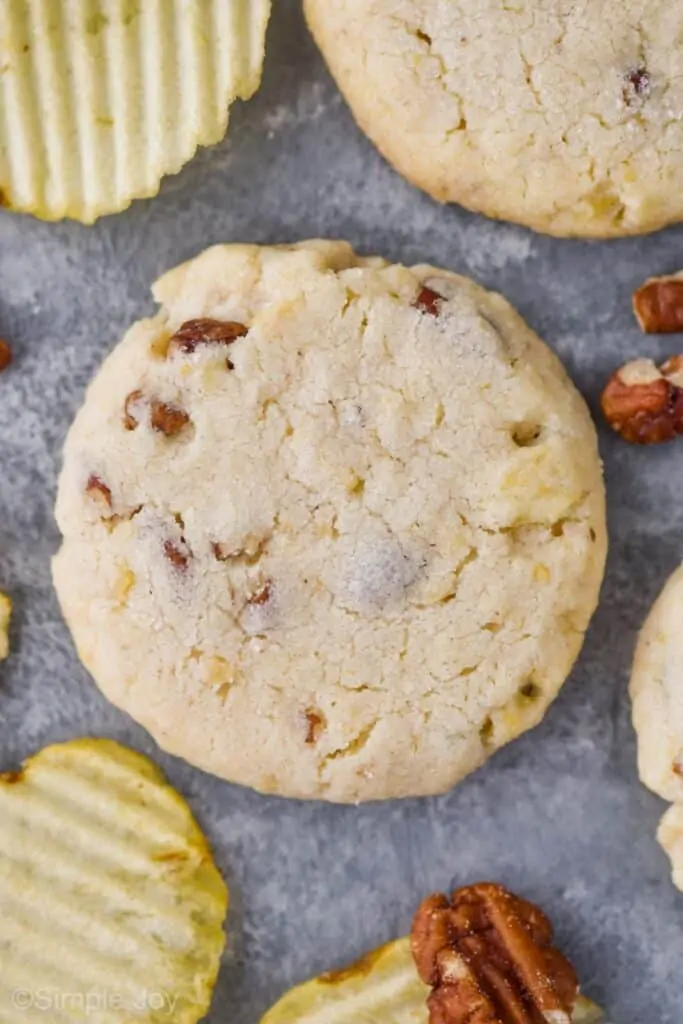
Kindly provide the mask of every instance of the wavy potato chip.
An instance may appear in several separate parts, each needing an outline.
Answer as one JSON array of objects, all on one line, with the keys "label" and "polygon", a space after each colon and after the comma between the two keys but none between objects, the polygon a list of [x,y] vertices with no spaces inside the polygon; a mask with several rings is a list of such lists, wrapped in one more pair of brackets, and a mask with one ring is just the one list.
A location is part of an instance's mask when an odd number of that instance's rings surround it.
[{"label": "wavy potato chip", "polygon": [[[381,948],[341,971],[325,974],[288,992],[264,1016],[260,1024],[430,1024],[426,1002],[431,990],[419,978],[414,964],[409,938],[403,938]],[[580,996],[573,1018],[573,1024],[600,1024],[604,1017],[597,1006]]]},{"label": "wavy potato chip", "polygon": [[225,942],[223,927],[229,897],[206,841],[184,800],[167,783],[151,761],[111,741],[84,739],[47,748],[26,762],[21,771],[0,776],[0,1016],[1,1024],[131,1024],[195,1024],[208,1010]]},{"label": "wavy potato chip", "polygon": [[0,201],[6,206],[51,220],[70,217],[89,223],[102,214],[123,210],[134,198],[156,196],[163,176],[179,171],[201,145],[213,145],[225,136],[232,101],[251,97],[260,81],[271,0],[3,0],[0,12]]},{"label": "wavy potato chip", "polygon": [[0,662],[9,656],[9,629],[12,611],[12,603],[9,597],[0,592]]}]

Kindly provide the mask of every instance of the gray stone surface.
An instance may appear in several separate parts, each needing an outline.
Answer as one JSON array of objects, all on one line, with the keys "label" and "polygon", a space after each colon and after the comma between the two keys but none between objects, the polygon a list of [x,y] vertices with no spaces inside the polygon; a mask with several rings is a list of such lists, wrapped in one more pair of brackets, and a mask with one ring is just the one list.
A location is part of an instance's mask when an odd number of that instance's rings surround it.
[{"label": "gray stone surface", "polygon": [[645,275],[678,269],[683,263],[683,228],[615,244],[552,240],[435,204],[398,178],[359,133],[305,31],[297,0],[279,0],[271,28],[265,85],[255,101],[235,112],[230,137],[163,185],[161,196],[89,228],[0,213],[0,335],[12,340],[17,363],[0,381],[0,583],[16,600],[12,658],[0,668],[0,767],[9,768],[43,744],[85,734],[114,736],[155,757],[200,816],[233,889],[229,948],[210,1020],[214,1024],[257,1024],[261,1014],[286,987],[406,931],[417,901],[431,890],[484,878],[500,879],[545,906],[556,921],[561,943],[576,962],[587,992],[608,1007],[613,1024],[682,1024],[683,897],[670,884],[668,862],[654,840],[663,805],[638,783],[626,681],[637,630],[664,579],[683,555],[683,443],[654,450],[631,449],[600,427],[609,491],[612,546],[603,598],[580,663],[543,725],[499,754],[488,766],[443,798],[352,809],[268,799],[212,779],[159,752],[144,732],[106,704],[78,662],[50,586],[49,559],[58,542],[52,511],[62,441],[90,376],[129,322],[153,309],[148,287],[158,273],[217,240],[276,242],[318,235],[344,237],[363,250],[406,262],[424,260],[456,269],[504,292],[564,360],[595,411],[601,385],[611,368],[637,352],[659,356],[675,351],[678,339],[643,339],[630,313],[630,291]]}]

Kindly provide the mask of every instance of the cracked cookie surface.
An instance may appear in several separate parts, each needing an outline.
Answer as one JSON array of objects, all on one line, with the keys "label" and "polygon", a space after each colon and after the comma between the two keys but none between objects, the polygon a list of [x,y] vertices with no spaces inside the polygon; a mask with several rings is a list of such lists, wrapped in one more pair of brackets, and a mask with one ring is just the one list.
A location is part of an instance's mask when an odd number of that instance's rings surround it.
[{"label": "cracked cookie surface", "polygon": [[356,256],[345,243],[312,242],[290,247],[218,246],[168,273],[154,288],[162,312],[134,327],[107,360],[90,389],[67,441],[57,512],[64,543],[53,564],[56,587],[80,654],[106,696],[148,728],[161,745],[206,770],[266,792],[346,802],[444,792],[506,742],[538,722],[571,668],[598,597],[606,548],[602,474],[590,414],[556,358],[503,299],[454,274],[424,266],[410,269]]},{"label": "cracked cookie surface", "polygon": [[402,175],[440,200],[457,202],[473,210],[553,234],[604,237],[634,234],[657,229],[683,218],[683,169],[678,155],[683,144],[683,22],[678,5],[656,0],[523,0],[515,4],[494,0],[304,0],[308,22],[361,127]]},{"label": "cracked cookie surface", "polygon": [[647,619],[639,639],[630,686],[633,705],[633,719],[638,738],[639,774],[644,784],[673,805],[664,816],[658,834],[658,839],[672,861],[674,883],[683,891],[683,635],[680,628],[683,615],[683,566],[669,580]]}]

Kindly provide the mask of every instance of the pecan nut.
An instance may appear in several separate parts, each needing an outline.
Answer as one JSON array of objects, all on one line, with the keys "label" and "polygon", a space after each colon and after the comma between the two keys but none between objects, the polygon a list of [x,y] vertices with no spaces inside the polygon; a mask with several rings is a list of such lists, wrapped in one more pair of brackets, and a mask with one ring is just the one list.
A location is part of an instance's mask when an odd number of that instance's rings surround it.
[{"label": "pecan nut", "polygon": [[272,594],[272,581],[268,580],[265,583],[250,593],[247,601],[248,605],[257,607],[266,605],[271,600]]},{"label": "pecan nut", "polygon": [[601,407],[609,425],[626,440],[632,443],[646,445],[670,441],[683,432],[683,356],[674,356],[658,368],[652,360],[641,359],[630,362],[615,372],[608,382],[601,396]]},{"label": "pecan nut", "polygon": [[578,996],[578,982],[572,965],[552,944],[552,926],[542,911],[496,884],[480,883],[454,892],[450,901],[443,895],[430,896],[419,908],[414,920],[411,937],[413,953],[420,977],[432,990],[428,1003],[431,1024],[542,1024],[551,1020],[556,1024],[569,1024]]},{"label": "pecan nut", "polygon": [[190,550],[185,540],[181,537],[179,541],[167,539],[163,544],[163,551],[166,558],[173,568],[182,572],[188,568],[191,556]]},{"label": "pecan nut", "polygon": [[325,719],[321,712],[313,708],[308,708],[305,714],[307,728],[305,742],[308,746],[316,744],[321,734],[325,728]]},{"label": "pecan nut", "polygon": [[9,367],[12,361],[12,352],[6,340],[0,339],[0,374]]},{"label": "pecan nut", "polygon": [[126,430],[132,431],[137,429],[144,415],[145,408],[149,408],[149,421],[153,430],[168,437],[175,436],[190,424],[190,417],[184,410],[155,398],[147,399],[141,390],[137,390],[130,393],[125,400],[123,420]]},{"label": "pecan nut", "polygon": [[441,304],[444,300],[443,296],[425,285],[423,285],[418,295],[413,303],[413,307],[421,312],[435,317],[439,316]]},{"label": "pecan nut", "polygon": [[633,307],[636,318],[643,332],[652,334],[665,333],[674,333],[683,331],[683,275],[671,275],[649,279],[633,293]]},{"label": "pecan nut", "polygon": [[645,65],[640,64],[629,69],[624,76],[622,91],[622,97],[623,101],[626,106],[633,106],[636,100],[645,100],[650,96],[652,89],[652,76]]},{"label": "pecan nut", "polygon": [[110,509],[112,508],[112,492],[108,485],[95,473],[91,473],[88,478],[86,485],[86,493],[90,498],[101,506]]},{"label": "pecan nut", "polygon": [[[243,324],[235,321],[224,321],[208,318],[198,318],[184,322],[171,338],[169,342],[168,353],[181,352],[187,354],[194,353],[199,346],[206,345],[216,345],[229,346],[248,333],[249,328]],[[227,361],[228,369],[234,369],[233,365],[229,359]]]}]

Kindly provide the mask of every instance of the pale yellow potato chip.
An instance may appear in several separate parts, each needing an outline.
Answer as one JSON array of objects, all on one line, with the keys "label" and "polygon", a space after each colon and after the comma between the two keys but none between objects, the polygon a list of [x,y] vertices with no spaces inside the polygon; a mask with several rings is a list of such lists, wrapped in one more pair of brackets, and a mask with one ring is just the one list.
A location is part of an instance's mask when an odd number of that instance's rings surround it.
[{"label": "pale yellow potato chip", "polygon": [[3,0],[0,15],[0,201],[7,206],[48,219],[71,217],[90,223],[102,214],[123,210],[133,199],[157,194],[162,176],[179,171],[200,146],[220,142],[227,129],[230,105],[238,98],[248,99],[259,87],[271,0]]},{"label": "pale yellow potato chip", "polygon": [[[430,1024],[426,1002],[431,990],[417,976],[408,938],[403,938],[380,948],[344,970],[323,975],[288,992],[266,1014],[260,1024]],[[600,1024],[604,1017],[597,1006],[580,996],[573,1018],[573,1024]]]},{"label": "pale yellow potato chip", "polygon": [[0,1021],[4,1024],[170,1024],[195,1024],[208,1010],[225,942],[223,927],[229,897],[206,841],[185,801],[167,784],[159,770],[145,758],[111,741],[84,739],[47,748],[26,762],[21,771],[0,776]]},{"label": "pale yellow potato chip", "polygon": [[0,592],[0,662],[9,656],[9,629],[12,611],[12,602],[8,596]]}]

